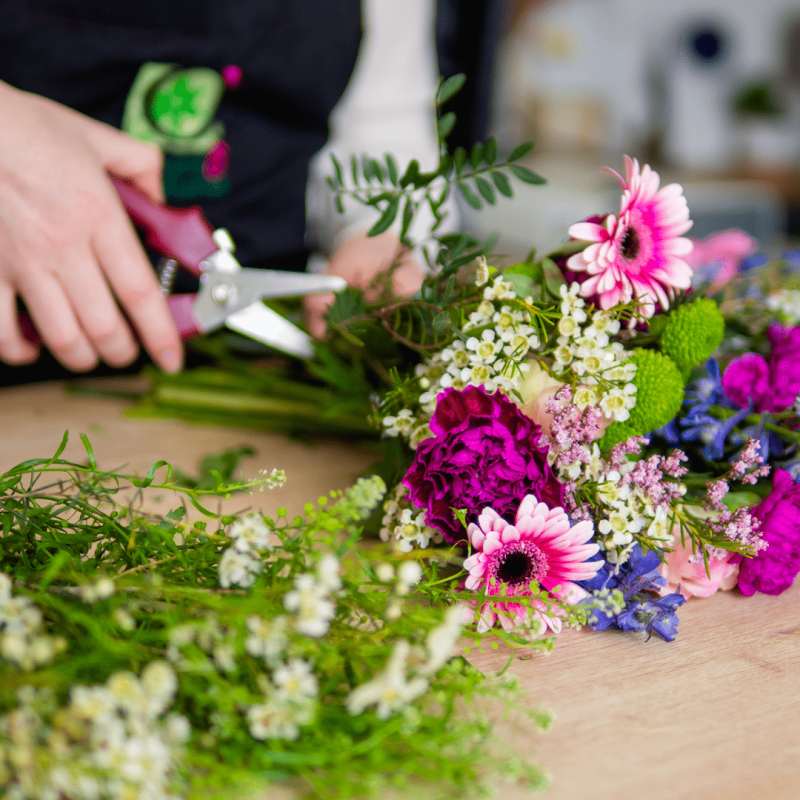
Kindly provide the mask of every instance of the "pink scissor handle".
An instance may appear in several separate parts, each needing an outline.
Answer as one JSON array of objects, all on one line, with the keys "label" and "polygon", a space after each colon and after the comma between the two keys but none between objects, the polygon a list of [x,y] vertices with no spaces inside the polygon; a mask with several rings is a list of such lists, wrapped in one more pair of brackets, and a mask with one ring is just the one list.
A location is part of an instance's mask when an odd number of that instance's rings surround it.
[{"label": "pink scissor handle", "polygon": [[196,295],[192,294],[180,294],[176,295],[171,295],[166,298],[170,313],[182,340],[189,339],[202,333],[202,329],[198,324],[193,308]]},{"label": "pink scissor handle", "polygon": [[22,337],[32,344],[39,346],[42,344],[42,339],[31,318],[27,312],[23,311],[18,314],[18,320]]},{"label": "pink scissor handle", "polygon": [[201,262],[219,249],[213,238],[213,230],[199,206],[177,209],[156,203],[130,184],[115,178],[111,179],[132,221],[145,232],[147,244],[164,255],[172,258],[194,275],[198,276],[202,273]]}]

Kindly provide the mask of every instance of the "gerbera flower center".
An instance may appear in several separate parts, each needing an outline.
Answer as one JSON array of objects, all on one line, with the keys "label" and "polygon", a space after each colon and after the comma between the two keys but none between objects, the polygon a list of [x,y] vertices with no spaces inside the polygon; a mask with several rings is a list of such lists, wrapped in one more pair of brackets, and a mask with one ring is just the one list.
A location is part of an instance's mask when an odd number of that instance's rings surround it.
[{"label": "gerbera flower center", "polygon": [[633,226],[628,226],[621,241],[621,256],[627,260],[631,260],[635,259],[639,252],[640,247],[639,234]]},{"label": "gerbera flower center", "polygon": [[496,559],[490,570],[497,581],[512,587],[529,584],[532,580],[537,580],[546,572],[547,560],[541,549],[531,542],[523,541],[508,544],[502,550],[498,551]]}]

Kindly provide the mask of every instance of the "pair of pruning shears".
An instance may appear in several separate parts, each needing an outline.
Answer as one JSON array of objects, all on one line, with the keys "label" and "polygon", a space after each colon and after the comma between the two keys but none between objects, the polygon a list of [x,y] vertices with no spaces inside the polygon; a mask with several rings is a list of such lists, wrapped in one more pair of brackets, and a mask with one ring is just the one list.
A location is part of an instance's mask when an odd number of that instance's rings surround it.
[{"label": "pair of pruning shears", "polygon": [[265,305],[261,299],[291,297],[315,293],[342,290],[347,283],[340,277],[248,268],[241,266],[233,254],[233,243],[226,229],[214,230],[198,206],[178,209],[156,203],[127,183],[114,179],[113,183],[133,223],[144,232],[147,245],[165,256],[167,270],[181,267],[200,279],[198,293],[168,295],[167,304],[182,338],[187,339],[204,332],[224,326],[287,353],[306,358],[313,357],[312,337]]},{"label": "pair of pruning shears", "polygon": [[[134,225],[142,231],[147,245],[162,255],[162,290],[168,293],[175,269],[182,268],[200,279],[197,293],[167,294],[167,305],[181,337],[185,340],[202,333],[224,326],[286,353],[304,358],[313,357],[313,341],[309,335],[264,304],[263,299],[301,296],[307,294],[342,290],[347,283],[340,277],[248,268],[241,266],[233,254],[234,244],[225,228],[214,230],[199,207],[176,208],[156,203],[128,183],[117,179],[111,179]],[[39,339],[28,319],[21,319],[24,335],[34,341]]]}]

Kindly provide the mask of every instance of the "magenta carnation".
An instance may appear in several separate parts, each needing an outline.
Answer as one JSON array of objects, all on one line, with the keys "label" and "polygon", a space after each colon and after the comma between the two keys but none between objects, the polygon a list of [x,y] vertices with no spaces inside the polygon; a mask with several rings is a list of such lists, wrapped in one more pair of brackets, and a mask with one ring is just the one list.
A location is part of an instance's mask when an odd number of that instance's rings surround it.
[{"label": "magenta carnation", "polygon": [[693,243],[682,235],[691,228],[686,200],[678,183],[659,188],[660,178],[647,164],[640,169],[638,162],[625,156],[626,175],[624,179],[612,170],[607,170],[621,181],[623,192],[619,216],[609,215],[600,223],[588,221],[575,224],[568,231],[572,238],[590,243],[585,249],[568,260],[567,268],[574,273],[585,273],[581,279],[581,295],[586,298],[597,298],[603,310],[639,297],[641,313],[651,318],[657,306],[667,310],[676,290],[690,288],[692,269],[683,258],[691,252]]},{"label": "magenta carnation", "polygon": [[788,328],[774,324],[768,331],[768,339],[772,347],[769,362],[759,354],[747,354],[731,361],[722,379],[723,395],[744,409],[752,402],[754,411],[775,413],[790,408],[800,392],[800,327]]},{"label": "magenta carnation", "polygon": [[772,325],[768,332],[768,339],[772,348],[770,359],[770,370],[771,386],[773,394],[773,406],[775,411],[783,411],[792,405],[800,392],[800,327],[788,328],[778,325]]},{"label": "magenta carnation", "polygon": [[771,397],[769,365],[762,355],[750,353],[733,360],[728,366],[722,378],[723,394],[741,408],[746,408],[752,402],[754,409],[759,412],[770,410]]},{"label": "magenta carnation", "polygon": [[791,586],[800,569],[800,485],[795,484],[788,472],[777,468],[774,473],[772,491],[763,502],[754,508],[752,516],[760,521],[762,539],[768,544],[767,548],[758,552],[755,557],[743,560],[739,569],[738,586],[742,593],[748,596],[753,595],[756,591],[772,595],[779,595]]},{"label": "magenta carnation", "polygon": [[402,482],[408,487],[411,501],[426,511],[427,524],[441,531],[449,542],[465,540],[465,534],[451,508],[465,509],[472,518],[489,506],[499,514],[513,516],[525,495],[534,494],[552,508],[563,506],[564,491],[547,462],[548,447],[538,445],[542,429],[499,392],[490,396],[482,387],[469,386],[463,390],[448,389],[440,396],[430,426],[434,436],[421,442],[416,451],[416,458]]}]

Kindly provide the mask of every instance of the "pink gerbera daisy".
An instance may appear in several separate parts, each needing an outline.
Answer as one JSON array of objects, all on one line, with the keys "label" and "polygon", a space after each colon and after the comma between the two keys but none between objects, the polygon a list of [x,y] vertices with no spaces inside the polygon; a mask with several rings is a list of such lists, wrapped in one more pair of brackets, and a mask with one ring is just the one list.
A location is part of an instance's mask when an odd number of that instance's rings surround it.
[{"label": "pink gerbera daisy", "polygon": [[659,189],[659,176],[647,164],[640,170],[638,162],[625,155],[626,179],[610,169],[604,168],[620,180],[623,190],[619,216],[610,215],[600,224],[588,221],[575,224],[568,230],[571,237],[593,243],[567,261],[568,270],[588,275],[581,283],[581,295],[587,298],[597,296],[601,308],[605,310],[636,298],[640,299],[640,311],[647,317],[652,317],[657,302],[666,310],[677,289],[687,289],[691,286],[692,269],[682,257],[692,252],[692,241],[682,236],[692,227],[682,187],[677,183]]},{"label": "pink gerbera daisy", "polygon": [[[490,508],[486,508],[468,528],[468,539],[475,552],[465,561],[464,567],[470,572],[464,587],[470,591],[483,591],[488,594],[512,597],[530,596],[532,580],[559,599],[572,603],[579,602],[587,593],[572,581],[592,578],[602,565],[602,561],[585,561],[599,551],[598,544],[588,543],[594,534],[592,522],[582,521],[572,526],[563,508],[550,508],[532,495],[528,495],[521,501],[513,526]],[[486,604],[482,610],[478,630],[482,632],[493,626],[499,614],[503,628],[509,629],[522,623],[529,617],[538,617],[556,634],[561,628],[561,620],[535,604],[512,602]]]}]

